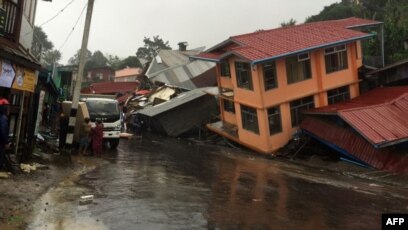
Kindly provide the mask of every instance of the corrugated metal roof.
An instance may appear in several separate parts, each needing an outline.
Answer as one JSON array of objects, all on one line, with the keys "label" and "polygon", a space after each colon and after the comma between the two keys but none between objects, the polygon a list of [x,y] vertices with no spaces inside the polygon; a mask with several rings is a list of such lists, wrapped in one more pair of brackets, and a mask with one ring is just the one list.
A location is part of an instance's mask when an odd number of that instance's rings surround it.
[{"label": "corrugated metal roof", "polygon": [[377,88],[348,101],[310,110],[304,111],[305,114],[338,115],[365,138],[368,142],[377,147],[383,147],[398,142],[408,140],[408,122],[406,119],[408,116],[408,86],[402,86],[398,87],[393,87]]},{"label": "corrugated metal roof", "polygon": [[155,106],[149,107],[138,111],[138,113],[151,117],[153,117],[167,111],[177,107],[185,103],[187,103],[208,94],[204,93],[201,89],[196,89],[184,93],[179,95],[176,97],[166,102],[164,102]]},{"label": "corrugated metal roof", "polygon": [[365,74],[367,75],[371,75],[387,70],[403,65],[407,64],[408,63],[408,59],[405,59],[394,63],[378,69],[376,69]]},{"label": "corrugated metal roof", "polygon": [[408,173],[408,155],[400,150],[388,148],[380,148],[382,149],[375,148],[361,136],[356,134],[351,127],[343,127],[337,122],[321,118],[321,116],[306,116],[306,117],[301,124],[301,128],[324,142],[328,143],[332,148],[334,145],[336,150],[348,155],[349,154],[358,159],[378,169],[401,173]]},{"label": "corrugated metal roof", "polygon": [[378,105],[339,111],[339,116],[354,128],[372,144],[379,147],[408,139],[408,96],[408,92],[392,102]]},{"label": "corrugated metal roof", "polygon": [[341,43],[364,39],[374,35],[361,32],[350,28],[361,26],[381,24],[380,22],[352,17],[354,18],[317,22],[285,27],[269,30],[265,30],[243,35],[233,36],[228,40],[240,45],[236,47],[226,47],[231,44],[225,41],[204,53],[197,56],[194,58],[206,60],[219,60],[231,55],[235,55],[253,62],[261,62],[273,58],[277,58],[303,52],[307,52],[311,50]]},{"label": "corrugated metal roof", "polygon": [[386,103],[391,102],[405,93],[408,93],[408,86],[400,86],[396,87],[391,87],[377,88],[360,95],[360,96],[348,101],[338,103],[327,106],[322,107],[308,110],[303,113],[310,114],[337,114],[337,112],[341,110],[357,108],[369,106],[382,104]]},{"label": "corrugated metal roof", "polygon": [[215,69],[215,64],[202,61],[191,61],[189,58],[190,55],[196,55],[203,51],[204,47],[202,47],[195,49],[186,51],[170,50],[161,50],[157,56],[161,58],[161,63],[157,62],[156,57],[152,62],[146,74],[151,81],[158,81],[163,82],[167,84],[182,87],[188,89],[194,89],[203,85],[201,84],[198,87],[194,82],[193,78],[199,77],[204,74],[209,80],[200,80],[200,83],[211,82],[210,85],[204,85],[207,86],[212,86],[212,84],[216,79],[216,75],[205,74],[209,69]]}]

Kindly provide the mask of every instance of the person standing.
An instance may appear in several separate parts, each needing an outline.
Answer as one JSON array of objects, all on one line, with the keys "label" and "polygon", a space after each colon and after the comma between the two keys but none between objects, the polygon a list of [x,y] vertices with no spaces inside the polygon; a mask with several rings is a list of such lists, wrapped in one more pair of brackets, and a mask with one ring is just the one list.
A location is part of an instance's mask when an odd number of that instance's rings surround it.
[{"label": "person standing", "polygon": [[91,133],[92,141],[92,148],[95,155],[95,156],[100,157],[101,157],[103,144],[103,130],[104,126],[102,122],[98,120],[97,122],[96,120],[96,126],[92,129]]},{"label": "person standing", "polygon": [[79,135],[80,139],[79,148],[79,155],[84,155],[86,154],[89,143],[89,138],[91,130],[90,118],[86,117],[81,127],[81,129]]},{"label": "person standing", "polygon": [[5,151],[10,147],[8,138],[9,134],[9,124],[8,120],[9,110],[9,103],[7,99],[1,98],[0,101],[0,168],[4,168],[7,164],[6,153]]}]

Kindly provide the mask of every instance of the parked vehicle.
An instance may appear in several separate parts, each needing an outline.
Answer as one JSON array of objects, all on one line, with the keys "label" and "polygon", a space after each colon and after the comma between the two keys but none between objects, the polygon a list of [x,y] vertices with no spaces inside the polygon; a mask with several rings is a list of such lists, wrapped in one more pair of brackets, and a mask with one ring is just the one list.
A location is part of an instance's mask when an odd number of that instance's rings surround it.
[{"label": "parked vehicle", "polygon": [[103,138],[104,142],[108,142],[111,148],[113,149],[117,147],[119,143],[120,138],[121,126],[121,114],[119,108],[118,102],[113,96],[99,95],[80,95],[80,101],[85,102],[89,115],[92,127],[95,127],[95,121],[102,121],[104,125]]},{"label": "parked vehicle", "polygon": [[[76,122],[75,126],[74,141],[78,143],[79,139],[79,128],[83,121],[85,117],[89,117],[91,122],[92,127],[95,127],[95,122],[99,120],[103,122],[104,126],[103,137],[104,141],[110,144],[110,148],[114,149],[118,146],[120,138],[121,126],[121,116],[118,103],[114,96],[99,95],[89,94],[80,94],[80,101],[78,105],[78,110]],[[69,116],[72,101],[63,101],[63,110],[66,116]]]}]

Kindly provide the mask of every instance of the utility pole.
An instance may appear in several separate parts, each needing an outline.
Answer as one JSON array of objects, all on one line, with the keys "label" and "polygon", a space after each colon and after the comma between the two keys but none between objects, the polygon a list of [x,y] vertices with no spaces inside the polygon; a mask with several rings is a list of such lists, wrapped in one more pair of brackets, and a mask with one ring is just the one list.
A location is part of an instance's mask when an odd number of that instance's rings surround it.
[{"label": "utility pole", "polygon": [[79,60],[79,65],[77,77],[75,84],[70,114],[69,119],[69,125],[66,140],[66,144],[68,151],[72,150],[72,146],[76,121],[76,117],[77,113],[81,86],[86,58],[87,47],[88,43],[90,27],[92,15],[94,0],[88,0],[87,12],[84,30],[82,43],[80,55]]}]

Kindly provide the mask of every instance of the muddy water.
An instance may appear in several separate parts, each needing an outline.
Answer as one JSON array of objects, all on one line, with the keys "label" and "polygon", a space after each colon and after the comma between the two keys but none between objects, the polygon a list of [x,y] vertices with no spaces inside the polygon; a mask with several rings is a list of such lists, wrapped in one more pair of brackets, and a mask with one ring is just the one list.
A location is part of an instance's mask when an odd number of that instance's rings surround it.
[{"label": "muddy water", "polygon": [[[84,165],[88,172],[79,177],[72,176],[53,188],[38,201],[28,229],[300,229],[381,229],[381,213],[408,212],[408,201],[406,196],[393,196],[391,191],[384,192],[382,185],[371,187],[364,183],[347,178],[335,176],[289,164],[236,154],[237,150],[194,144],[179,140],[154,137],[145,137],[141,140],[123,141],[115,152],[106,152],[104,158],[108,163],[92,171]],[[79,196],[89,194],[94,195],[93,204],[79,205]],[[92,158],[87,159],[92,162]]]}]

